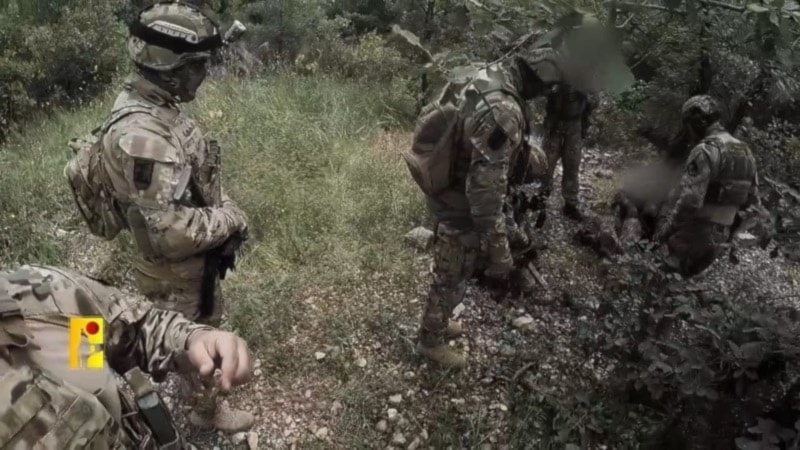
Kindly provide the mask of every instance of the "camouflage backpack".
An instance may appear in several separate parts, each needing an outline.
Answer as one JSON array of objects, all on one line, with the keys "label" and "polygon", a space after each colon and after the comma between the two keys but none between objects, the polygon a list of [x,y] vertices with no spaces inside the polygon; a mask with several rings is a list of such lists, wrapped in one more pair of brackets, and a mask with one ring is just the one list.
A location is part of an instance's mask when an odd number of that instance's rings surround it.
[{"label": "camouflage backpack", "polygon": [[127,227],[124,213],[112,194],[102,159],[102,138],[112,125],[128,115],[138,112],[153,114],[151,107],[143,103],[131,103],[113,112],[104,124],[93,131],[89,138],[74,138],[70,140],[69,145],[74,154],[65,167],[64,172],[74,197],[78,210],[92,233],[107,240],[113,240],[121,230]]},{"label": "camouflage backpack", "polygon": [[[457,79],[449,81],[438,97],[423,108],[415,128],[411,148],[402,154],[413,178],[426,195],[435,196],[452,185],[454,168],[460,146],[459,139],[464,118],[477,103],[480,97],[496,91],[503,91],[514,97],[525,111],[525,103],[509,88],[504,74],[493,65],[481,70],[475,70]],[[467,87],[474,87],[475,95],[464,97]]]}]

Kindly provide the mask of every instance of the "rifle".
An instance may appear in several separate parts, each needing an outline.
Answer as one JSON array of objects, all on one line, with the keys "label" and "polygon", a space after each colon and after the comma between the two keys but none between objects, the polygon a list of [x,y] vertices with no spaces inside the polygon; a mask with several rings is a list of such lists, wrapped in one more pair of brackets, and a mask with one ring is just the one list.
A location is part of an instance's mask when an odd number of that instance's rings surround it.
[{"label": "rifle", "polygon": [[[201,318],[209,317],[213,314],[215,306],[214,298],[217,275],[220,280],[224,280],[228,270],[235,270],[236,254],[243,242],[249,238],[246,230],[234,232],[223,244],[206,252],[202,277],[199,309]],[[189,184],[192,196],[197,206],[202,207],[209,206],[193,177]]]}]

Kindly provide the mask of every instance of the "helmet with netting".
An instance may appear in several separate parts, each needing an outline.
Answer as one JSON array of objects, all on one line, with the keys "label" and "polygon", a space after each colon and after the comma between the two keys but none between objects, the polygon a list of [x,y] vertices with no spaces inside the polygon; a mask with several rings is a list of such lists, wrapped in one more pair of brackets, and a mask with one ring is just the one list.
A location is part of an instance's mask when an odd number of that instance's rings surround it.
[{"label": "helmet with netting", "polygon": [[715,100],[711,97],[707,95],[698,95],[690,98],[683,105],[681,111],[683,122],[697,124],[706,126],[720,119],[720,110]]},{"label": "helmet with netting", "polygon": [[212,53],[223,45],[223,39],[216,23],[195,6],[179,2],[161,2],[143,10],[130,26],[130,34],[127,45],[129,55],[137,65],[158,71],[168,71],[179,67],[190,61],[210,58]]}]

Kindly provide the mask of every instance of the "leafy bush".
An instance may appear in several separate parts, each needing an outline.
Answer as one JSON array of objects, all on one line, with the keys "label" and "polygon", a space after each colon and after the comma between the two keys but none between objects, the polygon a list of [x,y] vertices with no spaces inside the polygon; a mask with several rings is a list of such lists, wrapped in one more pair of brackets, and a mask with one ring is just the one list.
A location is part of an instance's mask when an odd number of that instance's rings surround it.
[{"label": "leafy bush", "polygon": [[539,448],[562,448],[582,444],[589,449],[603,443],[610,448],[697,449],[723,448],[766,449],[794,448],[800,434],[800,410],[795,403],[800,390],[800,319],[795,308],[776,299],[753,298],[745,287],[734,297],[721,296],[713,286],[692,283],[660,271],[658,253],[643,249],[607,265],[607,281],[602,298],[582,306],[586,318],[578,332],[584,343],[585,358],[603,362],[608,371],[589,391],[556,398],[532,392],[518,399],[519,407],[536,409],[543,417],[535,423],[549,425],[536,431],[543,441],[561,444]]},{"label": "leafy bush", "polygon": [[12,126],[36,113],[58,105],[75,105],[95,94],[112,80],[126,60],[123,46],[124,38],[115,14],[115,1],[73,0],[45,23],[37,23],[39,16],[26,15],[24,9],[17,9],[9,6],[0,18],[0,138],[4,135]]}]

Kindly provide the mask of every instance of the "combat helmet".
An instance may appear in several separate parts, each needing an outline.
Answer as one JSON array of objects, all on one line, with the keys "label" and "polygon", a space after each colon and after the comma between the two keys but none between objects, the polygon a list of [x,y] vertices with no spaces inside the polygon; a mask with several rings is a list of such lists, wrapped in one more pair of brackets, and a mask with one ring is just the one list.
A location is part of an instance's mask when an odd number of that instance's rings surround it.
[{"label": "combat helmet", "polygon": [[520,61],[521,61],[536,74],[543,83],[548,84],[557,83],[561,81],[562,76],[559,64],[559,55],[557,51],[550,47],[539,47],[541,48],[528,49],[519,51],[517,55]]},{"label": "combat helmet", "polygon": [[697,95],[690,98],[683,104],[681,112],[683,120],[691,120],[695,118],[701,118],[705,119],[716,120],[719,118],[720,114],[719,108],[716,101],[711,97],[707,95]]},{"label": "combat helmet", "polygon": [[213,52],[225,45],[217,24],[197,7],[183,2],[161,2],[144,9],[129,27],[130,34],[127,45],[130,57],[138,65],[157,71],[167,71],[172,70],[194,60],[210,58]]}]

